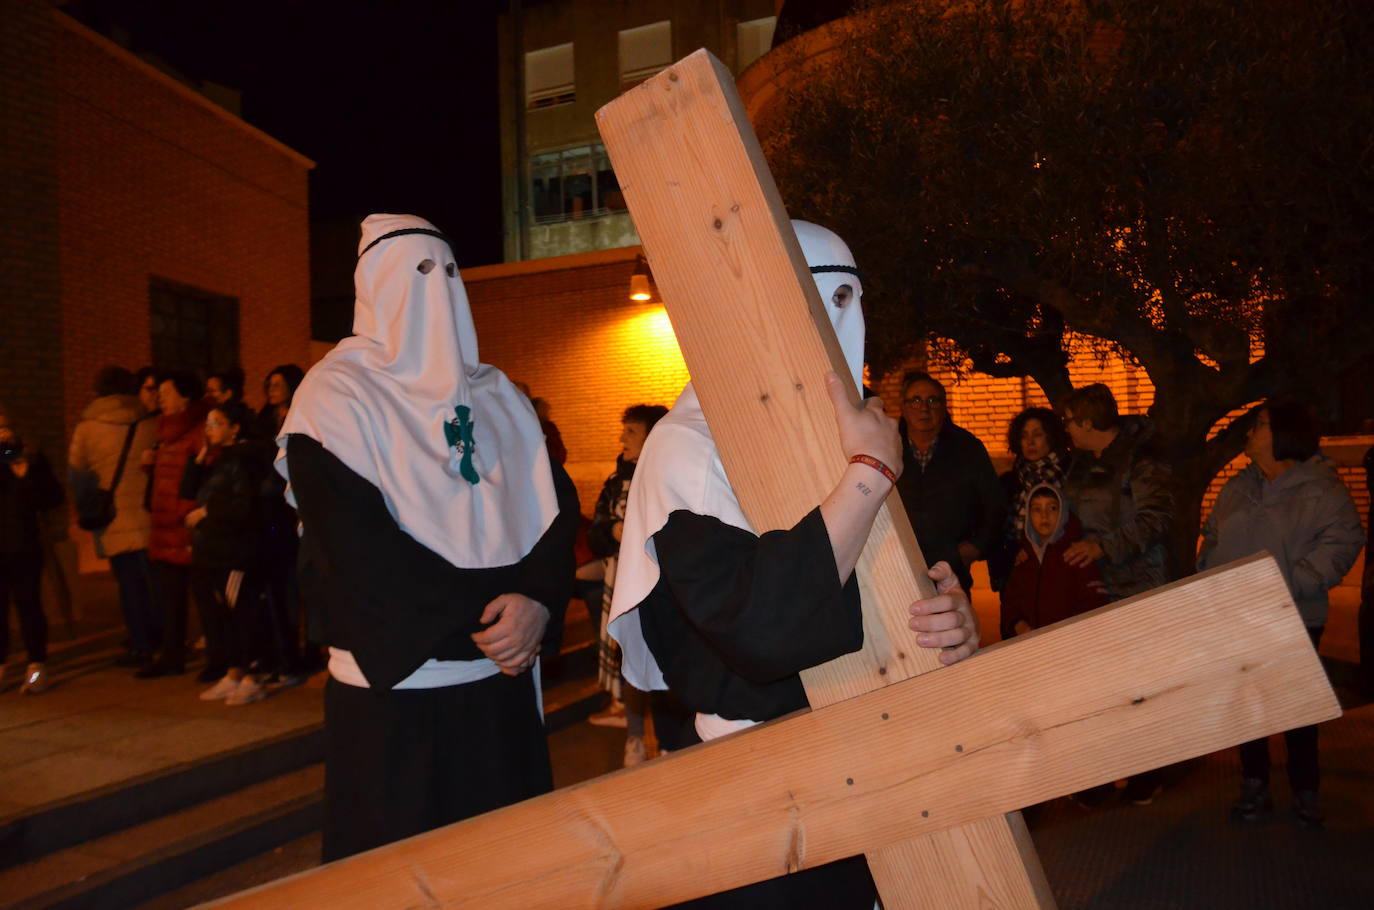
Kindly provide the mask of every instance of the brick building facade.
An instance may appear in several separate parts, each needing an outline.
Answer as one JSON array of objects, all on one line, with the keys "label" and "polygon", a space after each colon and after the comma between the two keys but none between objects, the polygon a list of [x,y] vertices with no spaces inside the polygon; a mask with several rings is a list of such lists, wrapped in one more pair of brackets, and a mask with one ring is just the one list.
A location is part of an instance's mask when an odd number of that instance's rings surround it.
[{"label": "brick building facade", "polygon": [[671,405],[689,377],[662,305],[631,302],[627,293],[639,247],[630,247],[463,270],[463,278],[470,298],[483,361],[496,365],[514,380],[527,383],[533,396],[547,399],[569,453],[567,468],[577,487],[584,514],[590,514],[605,477],[612,472],[619,449],[620,417],[627,406],[640,403]]},{"label": "brick building facade", "polygon": [[[133,369],[156,360],[162,366],[243,365],[250,403],[259,404],[261,378],[276,363],[310,363],[307,178],[312,162],[213,103],[200,93],[76,22],[43,0],[0,0],[0,165],[6,176],[0,183],[0,404],[31,446],[43,450],[61,473],[72,429],[91,398],[95,372],[111,362]],[[97,567],[88,534],[78,533],[53,551],[62,573]],[[55,596],[67,613],[71,589],[54,576]]]},{"label": "brick building facade", "polygon": [[[223,357],[238,360],[248,374],[250,403],[260,403],[259,383],[268,369],[281,362],[310,362],[307,177],[312,162],[214,104],[197,92],[38,0],[4,0],[0,31],[4,78],[0,96],[0,163],[7,175],[0,193],[4,264],[0,275],[0,403],[59,466],[65,460],[65,442],[91,396],[93,374],[107,362],[134,368],[154,360],[154,350],[177,352],[180,366],[194,361],[202,308],[218,307]],[[154,318],[155,297],[167,306]]]}]

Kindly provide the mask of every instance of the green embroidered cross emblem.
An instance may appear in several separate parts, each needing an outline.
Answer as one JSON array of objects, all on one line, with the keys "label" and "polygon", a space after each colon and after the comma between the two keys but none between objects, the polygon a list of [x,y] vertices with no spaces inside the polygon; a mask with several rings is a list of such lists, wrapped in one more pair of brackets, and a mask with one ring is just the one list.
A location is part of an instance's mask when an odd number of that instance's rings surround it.
[{"label": "green embroidered cross emblem", "polygon": [[460,458],[459,474],[471,484],[479,483],[480,479],[472,463],[473,453],[475,446],[473,435],[474,424],[470,417],[470,408],[464,405],[457,405],[455,412],[455,419],[444,424],[444,432],[448,445],[456,450]]}]

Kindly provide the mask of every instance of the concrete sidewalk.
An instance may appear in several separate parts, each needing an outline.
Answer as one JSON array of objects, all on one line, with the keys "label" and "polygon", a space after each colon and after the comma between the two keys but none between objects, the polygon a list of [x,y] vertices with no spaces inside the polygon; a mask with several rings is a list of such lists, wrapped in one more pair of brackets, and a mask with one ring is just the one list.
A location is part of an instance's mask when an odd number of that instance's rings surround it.
[{"label": "concrete sidewalk", "polygon": [[[1374,709],[1346,684],[1354,676],[1356,595],[1351,589],[1337,589],[1321,650],[1346,710],[1345,717],[1322,726],[1323,806],[1329,819],[1325,830],[1298,830],[1289,817],[1281,737],[1274,737],[1276,817],[1272,823],[1254,828],[1234,827],[1226,813],[1240,786],[1235,750],[1225,750],[1167,770],[1165,791],[1151,806],[1137,807],[1117,798],[1090,812],[1064,798],[1027,810],[1032,833],[1061,910],[1156,910],[1160,908],[1314,908],[1374,908]],[[83,652],[76,642],[70,660],[55,656],[53,691],[25,699],[12,690],[0,695],[0,819],[319,724],[323,691],[309,685],[282,691],[263,702],[236,708],[196,699],[204,686],[188,675],[139,682],[109,664],[114,651]],[[211,899],[317,863],[318,834],[226,870],[150,903],[159,910]],[[557,784],[563,786],[618,768],[624,732],[581,723],[550,736]],[[975,589],[974,601],[986,633],[996,631],[996,598],[983,586]]]},{"label": "concrete sidewalk", "polygon": [[102,651],[68,660],[55,659],[51,664],[53,686],[40,696],[20,696],[16,688],[0,694],[0,818],[272,738],[281,734],[317,726],[322,722],[322,689],[308,684],[274,692],[264,701],[237,707],[197,699],[208,684],[196,682],[197,661],[185,675],[146,680],[132,679],[132,671],[110,665],[117,651]]}]

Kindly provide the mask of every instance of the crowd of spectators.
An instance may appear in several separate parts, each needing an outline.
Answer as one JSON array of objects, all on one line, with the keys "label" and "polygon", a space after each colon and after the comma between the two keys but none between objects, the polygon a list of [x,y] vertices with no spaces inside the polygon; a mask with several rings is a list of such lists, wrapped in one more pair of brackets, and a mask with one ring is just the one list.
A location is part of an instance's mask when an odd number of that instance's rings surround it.
[{"label": "crowd of spectators", "polygon": [[[299,540],[296,514],[284,497],[284,480],[272,469],[277,437],[304,371],[291,363],[273,369],[263,382],[263,406],[257,413],[245,402],[245,376],[237,367],[200,379],[180,370],[103,368],[70,443],[67,478],[79,524],[92,533],[96,555],[109,559],[127,632],[127,649],[116,661],[144,679],[186,672],[189,604],[195,603],[205,654],[200,698],[239,705],[261,700],[273,686],[293,685],[322,666],[319,649],[308,644],[295,568]],[[1058,409],[1029,407],[1011,419],[1006,438],[1013,465],[999,477],[982,442],[954,422],[945,385],[925,372],[904,377],[899,430],[905,453],[897,488],[928,563],[949,561],[966,592],[973,586],[972,564],[986,559],[991,588],[999,594],[1001,638],[1013,637],[1164,584],[1186,571],[1171,558],[1176,515],[1169,467],[1148,417],[1122,414],[1105,384],[1088,385],[1065,396]],[[1306,405],[1272,400],[1258,409],[1244,449],[1251,464],[1226,483],[1204,526],[1197,570],[1266,550],[1278,558],[1315,647],[1326,625],[1329,589],[1341,582],[1365,540],[1351,495],[1319,450],[1316,425]],[[593,721],[627,728],[625,765],[644,760],[644,718],[652,712],[660,738],[682,720],[670,701],[655,703],[620,677],[617,645],[605,631],[624,510],[640,447],[666,407],[636,404],[623,412],[620,456],[579,539],[579,587],[599,628],[599,674],[613,701]],[[34,695],[45,690],[47,629],[39,594],[43,557],[37,523],[40,513],[62,503],[64,489],[44,455],[26,448],[19,430],[0,413],[0,604],[0,653],[8,653],[9,603],[16,608],[28,661],[21,689]],[[1316,727],[1288,732],[1289,778],[1299,822],[1320,825]],[[1243,785],[1232,819],[1251,823],[1272,813],[1267,743],[1241,746]],[[1159,776],[1154,771],[1129,780],[1125,797],[1145,805],[1160,792]],[[552,459],[567,456],[545,401],[535,399]],[[1076,795],[1089,806],[1106,798],[1109,786]]]},{"label": "crowd of spectators", "polygon": [[[1109,387],[1099,383],[1072,390],[1057,410],[1030,407],[1013,417],[1006,437],[1013,467],[998,479],[983,443],[952,422],[945,387],[927,373],[910,373],[903,380],[901,432],[906,452],[898,488],[927,562],[949,560],[966,589],[972,586],[972,562],[985,558],[991,587],[1000,593],[1000,634],[1006,639],[1158,587],[1190,571],[1172,559],[1177,516],[1170,467],[1149,417],[1121,414]],[[1297,402],[1269,401],[1256,410],[1244,450],[1251,464],[1226,483],[1206,523],[1196,568],[1200,570],[1264,551],[1276,556],[1315,646],[1319,642],[1328,614],[1328,593],[1352,567],[1366,539],[1352,498],[1319,446],[1318,430],[1310,408]],[[1317,729],[1308,727],[1286,733],[1293,814],[1301,825],[1319,826]],[[1232,809],[1233,820],[1250,824],[1272,814],[1267,740],[1241,746],[1242,793]],[[1123,796],[1133,804],[1150,804],[1162,790],[1162,768],[1129,778]],[[1085,806],[1098,805],[1115,789],[1106,785],[1074,795]]]},{"label": "crowd of spectators", "polygon": [[[113,365],[99,371],[94,397],[74,431],[68,455],[68,478],[79,526],[91,532],[97,557],[109,558],[127,631],[126,650],[115,662],[134,669],[134,678],[146,679],[185,673],[192,643],[187,621],[194,601],[205,662],[197,680],[211,684],[199,697],[242,706],[263,699],[271,687],[295,685],[320,664],[317,648],[304,647],[314,663],[302,659],[303,610],[295,578],[297,519],[283,496],[284,483],[272,466],[277,453],[276,436],[304,371],[291,363],[272,370],[264,380],[264,407],[257,413],[246,403],[244,371],[233,368],[211,374],[204,382],[190,372],[146,367],[135,373]],[[43,687],[42,648],[35,642],[29,646],[30,675],[39,679],[28,691]]]}]

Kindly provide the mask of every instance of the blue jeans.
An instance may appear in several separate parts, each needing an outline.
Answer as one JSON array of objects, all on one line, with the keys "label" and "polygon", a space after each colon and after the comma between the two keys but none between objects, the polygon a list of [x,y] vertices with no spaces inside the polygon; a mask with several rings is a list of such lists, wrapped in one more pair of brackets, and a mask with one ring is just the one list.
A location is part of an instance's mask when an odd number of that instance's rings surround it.
[{"label": "blue jeans", "polygon": [[112,570],[118,582],[120,605],[130,637],[132,651],[152,652],[160,648],[162,637],[162,614],[154,598],[154,586],[146,549],[113,555],[110,559]]}]

